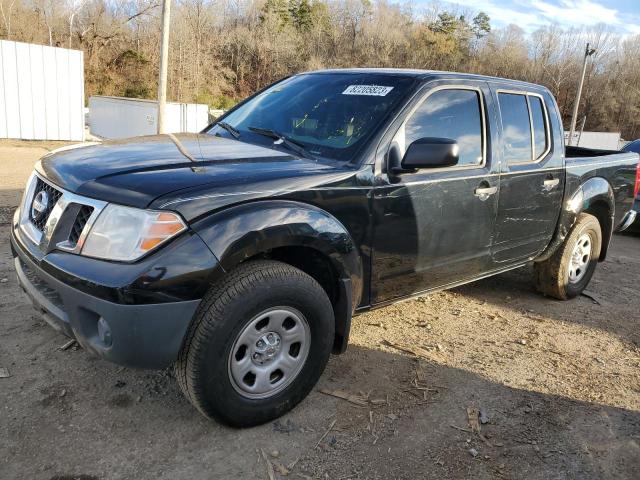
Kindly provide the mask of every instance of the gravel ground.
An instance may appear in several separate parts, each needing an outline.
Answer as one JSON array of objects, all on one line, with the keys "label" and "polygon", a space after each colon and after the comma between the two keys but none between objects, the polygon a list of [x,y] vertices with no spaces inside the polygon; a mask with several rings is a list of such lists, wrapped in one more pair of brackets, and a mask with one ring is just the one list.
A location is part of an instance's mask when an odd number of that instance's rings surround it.
[{"label": "gravel ground", "polygon": [[202,418],[181,395],[170,371],[155,372],[124,369],[95,358],[80,349],[59,350],[68,341],[40,319],[16,284],[9,244],[9,212],[15,205],[35,159],[47,150],[38,146],[0,143],[0,214],[0,378],[6,370],[10,376],[0,380],[0,479],[163,479],[268,478],[268,462],[278,478],[353,479],[413,479],[417,478],[640,479],[640,296],[640,237],[615,236],[608,261],[600,265],[586,296],[565,303],[545,298],[533,291],[529,269],[522,269],[450,291],[384,308],[355,318],[350,347],[345,355],[333,357],[318,386],[302,404],[279,420],[254,429],[233,430]]}]

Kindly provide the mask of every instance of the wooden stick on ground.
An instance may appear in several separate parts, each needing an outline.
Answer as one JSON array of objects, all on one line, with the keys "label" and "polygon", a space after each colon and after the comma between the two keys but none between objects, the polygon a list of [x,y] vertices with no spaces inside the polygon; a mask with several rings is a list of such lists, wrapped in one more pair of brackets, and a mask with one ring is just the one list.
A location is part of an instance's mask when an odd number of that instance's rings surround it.
[{"label": "wooden stick on ground", "polygon": [[315,446],[314,449],[317,449],[320,444],[333,428],[337,421],[337,419],[334,419],[327,430],[325,432],[318,441]]},{"label": "wooden stick on ground", "polygon": [[261,454],[265,462],[269,479],[270,480],[276,480],[275,473],[273,466],[267,455],[264,450],[265,449],[261,449]]},{"label": "wooden stick on ground", "polygon": [[340,390],[332,390],[320,389],[319,392],[327,395],[342,399],[359,406],[364,407],[368,405],[368,403],[365,398],[360,396],[351,394]]}]

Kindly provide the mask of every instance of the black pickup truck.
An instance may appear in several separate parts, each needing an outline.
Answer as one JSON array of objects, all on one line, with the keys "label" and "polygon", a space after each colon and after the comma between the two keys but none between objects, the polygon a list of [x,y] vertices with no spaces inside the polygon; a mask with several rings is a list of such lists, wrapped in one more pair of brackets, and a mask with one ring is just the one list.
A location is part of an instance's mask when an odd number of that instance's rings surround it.
[{"label": "black pickup truck", "polygon": [[476,280],[535,262],[535,284],[542,293],[562,300],[577,296],[586,286],[598,262],[605,259],[613,230],[626,228],[634,220],[634,188],[638,189],[638,154],[589,151],[564,147],[562,125],[555,100],[546,88],[521,82],[463,74],[423,71],[358,69],[310,72],[283,79],[242,102],[200,134],[162,135],[67,148],[45,155],[37,165],[13,220],[11,240],[18,280],[46,321],[101,357],[130,367],[161,368],[174,365],[177,379],[187,398],[205,415],[239,427],[258,424],[283,414],[302,400],[319,380],[331,352],[340,353],[347,347],[352,314]]}]

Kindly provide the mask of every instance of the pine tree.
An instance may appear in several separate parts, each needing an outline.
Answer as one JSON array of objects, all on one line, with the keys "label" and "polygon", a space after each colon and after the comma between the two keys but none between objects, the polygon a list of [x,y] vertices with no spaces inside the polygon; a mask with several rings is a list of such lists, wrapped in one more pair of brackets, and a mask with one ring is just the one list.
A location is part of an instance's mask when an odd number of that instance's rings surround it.
[{"label": "pine tree", "polygon": [[274,16],[278,18],[281,27],[283,27],[291,22],[290,8],[288,0],[266,0],[262,10],[261,20],[264,21],[267,16]]},{"label": "pine tree", "polygon": [[486,13],[481,11],[473,18],[472,23],[472,29],[477,38],[480,38],[487,35],[491,30],[490,21],[490,17]]},{"label": "pine tree", "polygon": [[443,12],[438,15],[438,19],[430,25],[431,30],[442,33],[450,35],[454,33],[458,26],[459,20],[453,15],[447,12]]},{"label": "pine tree", "polygon": [[308,0],[292,0],[291,4],[293,8],[291,9],[293,22],[294,26],[300,31],[306,31],[310,30],[312,23],[312,9],[311,5]]}]

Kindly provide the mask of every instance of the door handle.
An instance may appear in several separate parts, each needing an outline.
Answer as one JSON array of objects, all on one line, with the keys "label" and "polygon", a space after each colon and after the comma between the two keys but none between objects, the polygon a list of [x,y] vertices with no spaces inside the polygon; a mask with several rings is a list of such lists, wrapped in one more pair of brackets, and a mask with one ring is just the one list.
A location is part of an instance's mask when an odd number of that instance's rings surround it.
[{"label": "door handle", "polygon": [[549,191],[553,190],[559,183],[559,179],[555,178],[556,179],[548,179],[544,180],[543,185],[543,190],[548,192]]},{"label": "door handle", "polygon": [[490,196],[495,194],[496,193],[497,193],[498,188],[494,186],[495,187],[477,187],[474,191],[474,195],[480,199],[482,201],[483,201],[487,200]]}]

